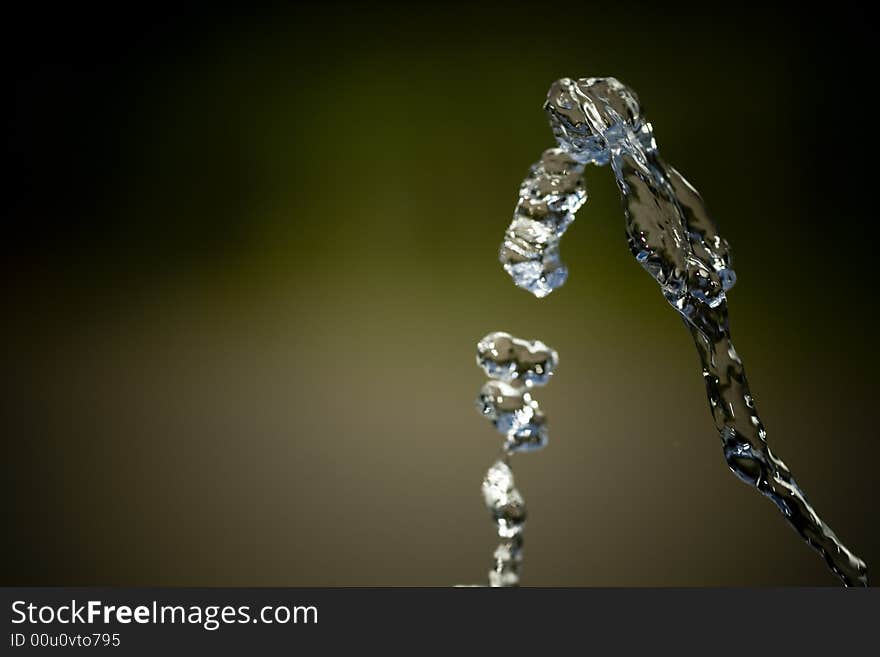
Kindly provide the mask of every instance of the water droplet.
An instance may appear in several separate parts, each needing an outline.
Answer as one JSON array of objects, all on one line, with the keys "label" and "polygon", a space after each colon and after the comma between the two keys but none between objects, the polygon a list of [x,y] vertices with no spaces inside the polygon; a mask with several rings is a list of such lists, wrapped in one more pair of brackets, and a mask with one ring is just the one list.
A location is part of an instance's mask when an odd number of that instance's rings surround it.
[{"label": "water droplet", "polygon": [[553,374],[558,363],[558,353],[540,340],[531,341],[520,339],[504,332],[489,333],[477,343],[477,363],[486,373],[491,378],[507,382],[518,381],[528,387],[545,385]]}]

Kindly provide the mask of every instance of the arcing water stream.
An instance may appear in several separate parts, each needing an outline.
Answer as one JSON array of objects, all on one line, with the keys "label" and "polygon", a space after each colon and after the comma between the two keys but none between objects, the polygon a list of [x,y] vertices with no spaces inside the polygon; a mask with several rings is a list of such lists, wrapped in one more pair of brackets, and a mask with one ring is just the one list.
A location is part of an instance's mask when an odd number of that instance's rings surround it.
[{"label": "arcing water stream", "polygon": [[666,300],[680,313],[697,346],[710,405],[727,464],[738,477],[774,502],[797,533],[824,558],[830,568],[846,586],[867,586],[867,566],[846,548],[810,505],[785,464],[770,449],[745,374],[743,364],[731,341],[726,294],[737,279],[730,266],[729,245],[718,233],[699,194],[680,173],[660,159],[651,124],[646,121],[635,93],[616,79],[606,78],[560,79],[552,84],[544,106],[559,147],[546,150],[523,182],[514,216],[501,246],[500,260],[515,283],[541,299],[566,282],[567,272],[559,257],[559,241],[587,197],[582,178],[585,165],[611,165],[618,185],[625,216],[628,244],[637,261],[658,283]]}]

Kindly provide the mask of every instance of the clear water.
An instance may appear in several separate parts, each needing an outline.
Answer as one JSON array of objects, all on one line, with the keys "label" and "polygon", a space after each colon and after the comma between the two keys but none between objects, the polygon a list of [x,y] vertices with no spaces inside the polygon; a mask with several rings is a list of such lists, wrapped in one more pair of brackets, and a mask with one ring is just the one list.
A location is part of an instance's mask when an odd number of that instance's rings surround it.
[{"label": "clear water", "polygon": [[488,470],[482,484],[483,498],[495,524],[500,542],[493,555],[493,566],[489,573],[489,585],[493,587],[518,586],[523,547],[523,529],[526,517],[525,501],[515,486],[510,461],[511,455],[518,452],[532,452],[547,445],[547,431],[545,417],[532,394],[533,388],[547,384],[558,364],[557,352],[540,341],[523,340],[502,332],[495,332],[484,337],[477,345],[477,363],[491,379],[482,387],[477,400],[477,409],[505,437],[501,456]]},{"label": "clear water", "polygon": [[495,522],[500,542],[493,555],[494,560],[493,567],[489,572],[489,586],[494,587],[508,587],[518,585],[520,566],[522,561],[523,529],[526,517],[525,500],[515,487],[512,471],[506,459],[499,459],[488,470],[482,484],[482,490],[485,502]]},{"label": "clear water", "polygon": [[540,341],[529,341],[516,338],[505,332],[497,332],[487,335],[477,343],[477,363],[485,372],[488,377],[507,382],[520,382],[527,387],[545,385],[553,374],[558,362],[557,352]]},{"label": "clear water", "polygon": [[629,247],[637,262],[657,281],[665,298],[680,313],[697,346],[713,418],[721,439],[724,457],[735,475],[773,501],[793,529],[824,558],[831,570],[848,586],[867,586],[867,565],[846,548],[808,502],[786,465],[771,451],[748,384],[742,362],[731,342],[726,294],[736,282],[727,242],[719,235],[698,192],[678,172],[661,159],[650,123],[644,118],[636,93],[613,78],[560,79],[552,84],[544,106],[559,147],[545,151],[523,183],[512,223],[506,231],[499,258],[515,284],[543,298],[564,283],[568,273],[559,258],[559,240],[587,196],[580,177],[586,164],[611,165],[621,194]]},{"label": "clear water", "polygon": [[502,263],[517,285],[528,290],[538,297],[544,297],[564,283],[567,277],[567,270],[559,259],[559,240],[574,218],[574,214],[588,198],[581,178],[585,166],[571,157],[563,148],[545,150],[540,161],[531,167],[529,176],[523,181],[514,217],[507,231],[500,253]]}]

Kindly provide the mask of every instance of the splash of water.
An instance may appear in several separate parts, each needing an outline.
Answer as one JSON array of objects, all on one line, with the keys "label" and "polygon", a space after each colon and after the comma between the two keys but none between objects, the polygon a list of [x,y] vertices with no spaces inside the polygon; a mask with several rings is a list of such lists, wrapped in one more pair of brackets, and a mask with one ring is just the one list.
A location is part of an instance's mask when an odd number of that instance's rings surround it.
[{"label": "splash of water", "polygon": [[477,363],[485,372],[488,377],[506,382],[518,381],[527,387],[546,385],[558,363],[558,356],[556,352],[541,341],[529,341],[516,338],[504,332],[495,332],[484,337],[477,343]]},{"label": "splash of water", "polygon": [[559,239],[573,219],[573,213],[587,198],[579,178],[585,164],[611,165],[621,194],[629,248],[639,264],[657,281],[665,298],[680,314],[693,337],[701,362],[710,406],[728,466],[739,478],[773,501],[796,532],[822,556],[832,571],[848,586],[867,586],[867,565],[846,548],[808,502],[786,465],[770,450],[741,361],[731,341],[726,294],[736,282],[727,242],[719,235],[698,192],[678,172],[661,159],[650,123],[645,120],[636,93],[613,78],[562,79],[552,84],[544,106],[559,147],[546,151],[523,183],[514,216],[501,248],[500,260],[517,285],[542,298],[564,283],[567,273],[559,258]]},{"label": "splash of water", "polygon": [[489,585],[493,587],[518,586],[523,546],[523,529],[526,517],[525,501],[515,486],[510,461],[512,453],[533,451],[543,448],[547,442],[545,418],[531,392],[534,387],[545,385],[554,372],[558,362],[557,352],[540,341],[529,341],[516,338],[507,333],[495,332],[485,337],[477,343],[477,363],[491,379],[482,388],[477,399],[477,410],[491,422],[499,432],[506,437],[501,456],[488,470],[482,484],[484,500],[496,526],[500,542],[493,555],[494,563],[489,575]]},{"label": "splash of water", "polygon": [[519,571],[522,560],[523,530],[526,517],[526,509],[523,497],[515,487],[512,470],[505,459],[499,459],[488,470],[482,484],[482,490],[485,502],[496,524],[500,543],[493,554],[494,564],[489,573],[489,586],[494,587],[510,587],[519,585]]},{"label": "splash of water", "polygon": [[567,270],[559,259],[559,240],[574,218],[574,214],[588,198],[581,178],[585,165],[576,161],[564,149],[554,148],[544,152],[540,161],[532,166],[529,176],[523,181],[513,221],[507,231],[500,255],[505,269],[513,278],[517,285],[528,290],[538,297],[544,297],[564,283],[567,277]]},{"label": "splash of water", "polygon": [[544,447],[548,439],[545,425],[546,419],[537,402],[524,388],[497,381],[488,381],[481,390],[477,402],[478,409],[482,415],[488,418],[499,432],[506,437],[505,448],[508,452],[523,451],[533,451]]}]

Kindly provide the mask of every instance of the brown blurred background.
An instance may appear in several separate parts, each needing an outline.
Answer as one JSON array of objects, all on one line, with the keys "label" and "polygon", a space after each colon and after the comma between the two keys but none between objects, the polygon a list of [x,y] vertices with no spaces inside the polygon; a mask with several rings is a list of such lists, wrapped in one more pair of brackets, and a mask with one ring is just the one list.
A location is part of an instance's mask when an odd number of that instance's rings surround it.
[{"label": "brown blurred background", "polygon": [[14,170],[6,197],[3,429],[6,467],[4,584],[221,585],[446,585],[484,581],[495,540],[478,486],[501,441],[472,405],[483,378],[472,357],[477,339],[495,329],[544,340],[560,351],[559,375],[538,396],[551,421],[548,449],[514,459],[517,482],[529,505],[524,585],[830,585],[836,582],[769,503],[728,473],[708,409],[696,355],[681,322],[627,251],[614,181],[608,169],[587,169],[590,199],[562,244],[571,279],[543,302],[514,287],[497,262],[497,249],[526,169],[553,140],[540,106],[549,83],[560,76],[615,75],[638,91],[664,155],[700,189],[733,250],[739,282],[731,295],[732,328],[775,452],[783,457],[824,519],[870,565],[880,565],[876,499],[877,428],[870,406],[877,399],[872,240],[871,108],[859,99],[870,86],[866,17],[844,6],[821,18],[770,10],[727,13],[577,6],[565,15],[551,5],[362,7],[323,4],[294,10],[255,12],[42,13],[9,23],[3,61],[11,95],[6,147]]}]

